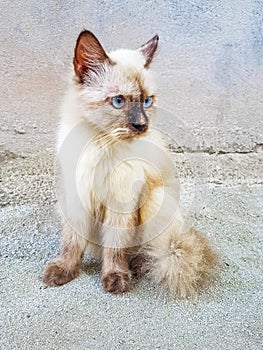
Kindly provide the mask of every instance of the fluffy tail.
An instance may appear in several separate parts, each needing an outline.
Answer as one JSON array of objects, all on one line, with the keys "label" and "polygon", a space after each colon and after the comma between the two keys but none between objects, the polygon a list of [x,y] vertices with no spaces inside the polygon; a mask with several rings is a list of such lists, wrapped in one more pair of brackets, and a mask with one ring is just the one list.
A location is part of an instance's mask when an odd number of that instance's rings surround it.
[{"label": "fluffy tail", "polygon": [[173,296],[181,298],[190,297],[194,297],[199,290],[206,285],[210,278],[212,270],[217,260],[217,256],[210,246],[206,237],[192,228],[184,233],[178,233],[174,230],[171,232],[166,232],[157,237],[152,241],[148,243],[143,252],[149,257],[147,270],[150,277],[154,282],[164,284],[169,291]]}]

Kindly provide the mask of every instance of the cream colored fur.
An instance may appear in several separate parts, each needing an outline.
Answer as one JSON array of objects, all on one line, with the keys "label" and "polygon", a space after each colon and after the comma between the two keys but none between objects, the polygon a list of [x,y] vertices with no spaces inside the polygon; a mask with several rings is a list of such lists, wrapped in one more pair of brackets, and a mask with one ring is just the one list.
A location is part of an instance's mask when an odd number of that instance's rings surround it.
[{"label": "cream colored fur", "polygon": [[[72,78],[61,109],[61,119],[57,140],[57,153],[61,165],[65,195],[65,202],[61,203],[63,215],[73,230],[71,240],[79,241],[82,248],[86,245],[100,258],[102,250],[101,246],[115,248],[139,247],[138,252],[148,257],[145,269],[154,281],[164,283],[172,295],[181,297],[192,296],[207,281],[214,263],[215,257],[206,239],[193,229],[182,233],[183,220],[179,206],[179,189],[174,177],[170,158],[164,142],[158,131],[150,127],[147,132],[139,136],[131,136],[123,122],[123,116],[109,104],[105,103],[106,99],[120,94],[124,95],[140,96],[142,87],[138,83],[138,79],[149,96],[156,95],[151,70],[144,67],[145,59],[140,50],[122,50],[107,54],[116,65],[105,67],[103,73],[91,76],[88,85],[80,85],[76,77]],[[156,111],[154,105],[148,112],[150,123]]]}]

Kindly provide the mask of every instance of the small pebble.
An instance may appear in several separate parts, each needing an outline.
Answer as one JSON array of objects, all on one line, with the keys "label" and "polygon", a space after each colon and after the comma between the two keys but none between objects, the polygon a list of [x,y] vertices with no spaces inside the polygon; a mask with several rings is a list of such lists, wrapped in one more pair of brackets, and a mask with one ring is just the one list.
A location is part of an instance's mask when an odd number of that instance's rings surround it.
[{"label": "small pebble", "polygon": [[24,129],[20,128],[15,127],[17,128],[14,129],[15,133],[20,134],[25,134],[26,132]]}]

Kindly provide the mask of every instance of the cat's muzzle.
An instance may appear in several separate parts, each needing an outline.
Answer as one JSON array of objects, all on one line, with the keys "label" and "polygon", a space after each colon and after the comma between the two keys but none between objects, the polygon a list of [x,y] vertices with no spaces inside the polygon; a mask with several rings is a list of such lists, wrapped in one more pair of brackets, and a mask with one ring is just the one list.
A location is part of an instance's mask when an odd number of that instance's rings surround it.
[{"label": "cat's muzzle", "polygon": [[139,103],[134,103],[129,109],[127,114],[128,122],[128,126],[130,130],[137,134],[140,134],[146,132],[148,128],[148,118],[144,110],[142,105]]}]

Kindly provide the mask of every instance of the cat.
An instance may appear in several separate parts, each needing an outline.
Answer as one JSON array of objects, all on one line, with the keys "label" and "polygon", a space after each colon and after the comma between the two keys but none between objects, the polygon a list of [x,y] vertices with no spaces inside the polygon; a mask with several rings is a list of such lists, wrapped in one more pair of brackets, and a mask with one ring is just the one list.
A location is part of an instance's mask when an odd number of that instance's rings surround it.
[{"label": "cat", "polygon": [[62,116],[57,139],[57,150],[62,172],[64,192],[62,207],[64,222],[61,234],[61,252],[57,260],[48,264],[43,272],[43,281],[50,286],[62,285],[77,277],[81,271],[83,254],[87,247],[101,262],[101,282],[105,291],[117,294],[129,291],[131,287],[131,277],[138,278],[145,275],[158,284],[162,283],[172,296],[182,298],[195,296],[198,291],[208,283],[216,261],[216,254],[205,236],[193,228],[183,231],[183,221],[179,204],[179,191],[168,154],[167,147],[159,132],[150,126],[152,119],[156,113],[156,93],[150,66],[156,52],[159,39],[158,34],[136,50],[122,49],[107,53],[92,32],[85,30],[80,33],[76,43],[73,62],[74,70],[61,110]]}]

